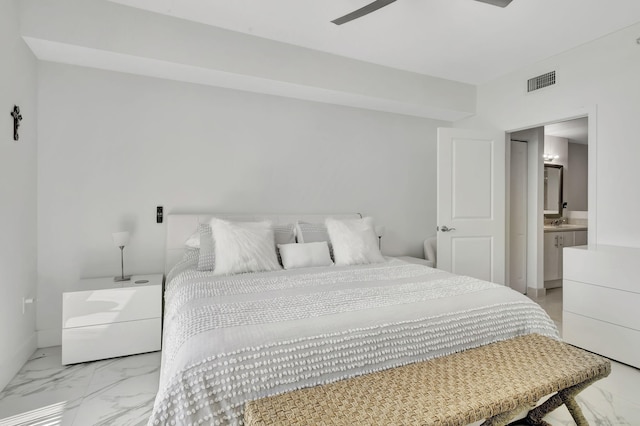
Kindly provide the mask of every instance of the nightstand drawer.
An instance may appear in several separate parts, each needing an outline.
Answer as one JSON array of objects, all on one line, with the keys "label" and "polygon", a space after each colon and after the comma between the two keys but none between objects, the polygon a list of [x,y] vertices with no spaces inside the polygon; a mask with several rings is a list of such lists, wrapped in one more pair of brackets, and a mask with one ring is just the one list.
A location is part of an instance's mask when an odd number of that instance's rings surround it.
[{"label": "nightstand drawer", "polygon": [[123,322],[111,324],[63,329],[62,334],[63,343],[62,348],[62,364],[70,364],[82,362],[160,350],[161,346],[161,318]]},{"label": "nightstand drawer", "polygon": [[62,329],[70,328],[148,319],[161,317],[161,296],[162,288],[160,285],[129,287],[63,293],[63,318]]}]

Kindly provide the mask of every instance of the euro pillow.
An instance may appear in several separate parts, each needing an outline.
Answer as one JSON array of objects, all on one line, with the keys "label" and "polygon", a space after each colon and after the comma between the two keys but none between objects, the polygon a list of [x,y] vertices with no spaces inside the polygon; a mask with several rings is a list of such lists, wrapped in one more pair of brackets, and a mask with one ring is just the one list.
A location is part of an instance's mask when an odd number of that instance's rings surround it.
[{"label": "euro pillow", "polygon": [[320,242],[325,241],[330,243],[330,240],[326,225],[322,223],[311,223],[300,221],[296,222],[296,237],[298,243],[303,243]]},{"label": "euro pillow", "polygon": [[[273,225],[275,244],[282,244],[295,243],[295,224],[286,224],[284,225]],[[192,249],[199,249],[201,240],[200,235],[200,230],[196,230],[185,242],[185,247]]]},{"label": "euro pillow", "polygon": [[278,244],[279,249],[284,269],[292,269],[308,267],[331,266],[333,262],[330,256],[328,244],[325,240],[321,242],[284,244]]},{"label": "euro pillow", "polygon": [[275,245],[282,244],[296,243],[295,234],[295,224],[289,224],[279,225],[275,224],[271,226],[273,227],[274,235]]},{"label": "euro pillow", "polygon": [[323,223],[311,223],[300,221],[296,222],[296,239],[298,243],[324,242],[323,241],[328,243],[329,250],[331,258],[333,259],[333,252],[331,240],[327,231],[327,226]]},{"label": "euro pillow", "polygon": [[340,220],[331,218],[326,219],[325,223],[332,244],[334,259],[336,265],[350,265],[376,263],[384,262],[385,260],[380,251],[372,217],[366,217],[361,219]]},{"label": "euro pillow", "polygon": [[[256,272],[277,270],[282,268],[278,262],[275,249],[274,232],[271,222],[267,221],[261,222],[232,222],[216,218],[212,218],[210,224],[213,236],[215,259],[214,275],[227,275],[250,272]],[[201,240],[201,252],[203,242]]]},{"label": "euro pillow", "polygon": [[215,259],[214,242],[211,228],[209,224],[204,224],[200,223],[198,227],[199,240],[198,243],[200,249],[197,268],[198,271],[213,271],[215,267]]},{"label": "euro pillow", "polygon": [[276,246],[276,252],[279,265],[283,265],[280,250],[278,247],[281,244],[288,244],[296,242],[295,233],[295,224],[275,225],[275,223],[272,227],[274,231],[274,238]]}]

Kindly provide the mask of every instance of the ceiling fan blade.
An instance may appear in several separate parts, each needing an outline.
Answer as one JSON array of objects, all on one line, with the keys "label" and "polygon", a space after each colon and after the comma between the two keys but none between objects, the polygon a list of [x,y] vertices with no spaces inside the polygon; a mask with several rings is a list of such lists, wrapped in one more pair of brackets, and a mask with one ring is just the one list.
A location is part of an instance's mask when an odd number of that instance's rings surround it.
[{"label": "ceiling fan blade", "polygon": [[477,1],[489,4],[496,6],[502,7],[503,8],[507,6],[511,3],[512,0],[475,0]]},{"label": "ceiling fan blade", "polygon": [[341,25],[345,23],[361,17],[375,11],[396,1],[397,0],[377,0],[355,11],[331,21],[333,23],[337,25]]}]

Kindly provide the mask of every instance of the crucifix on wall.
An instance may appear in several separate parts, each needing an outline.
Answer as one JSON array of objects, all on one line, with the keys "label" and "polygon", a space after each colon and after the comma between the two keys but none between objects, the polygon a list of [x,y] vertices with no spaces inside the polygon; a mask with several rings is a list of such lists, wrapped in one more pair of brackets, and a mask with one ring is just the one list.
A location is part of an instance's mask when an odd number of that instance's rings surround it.
[{"label": "crucifix on wall", "polygon": [[15,104],[12,112],[11,113],[12,118],[13,116],[14,122],[14,135],[13,137],[15,141],[18,141],[19,137],[18,131],[20,124],[21,119],[22,121],[22,116],[20,113],[20,108],[16,105]]}]

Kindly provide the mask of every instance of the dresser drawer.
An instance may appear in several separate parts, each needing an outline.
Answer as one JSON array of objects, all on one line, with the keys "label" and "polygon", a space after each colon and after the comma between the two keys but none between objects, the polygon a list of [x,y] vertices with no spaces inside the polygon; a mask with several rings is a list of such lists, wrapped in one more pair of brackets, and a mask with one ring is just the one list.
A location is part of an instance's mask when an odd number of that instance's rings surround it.
[{"label": "dresser drawer", "polygon": [[640,304],[640,293],[635,293],[573,281],[565,279],[563,283],[563,310],[573,313],[640,331],[640,316],[637,311]]},{"label": "dresser drawer", "polygon": [[66,365],[76,363],[160,350],[161,346],[161,322],[160,318],[132,321],[103,325],[62,329],[62,363]]},{"label": "dresser drawer", "polygon": [[563,340],[568,343],[635,367],[640,369],[640,331],[634,330],[628,328],[565,311],[563,311]]},{"label": "dresser drawer", "polygon": [[116,288],[70,292],[63,294],[63,329],[96,325],[161,317],[161,299],[162,288],[158,285],[150,285],[148,286]]}]

